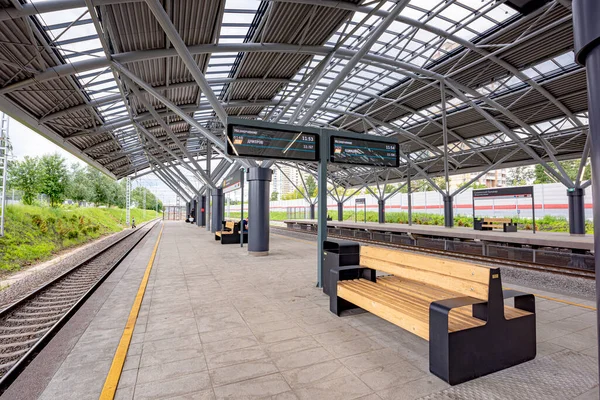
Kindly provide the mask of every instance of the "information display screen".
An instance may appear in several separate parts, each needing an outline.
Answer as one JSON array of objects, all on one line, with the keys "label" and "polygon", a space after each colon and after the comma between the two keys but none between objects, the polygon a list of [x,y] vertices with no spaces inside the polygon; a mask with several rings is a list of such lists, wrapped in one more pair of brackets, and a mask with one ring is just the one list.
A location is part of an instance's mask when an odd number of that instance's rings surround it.
[{"label": "information display screen", "polygon": [[245,157],[263,159],[267,158],[296,160],[305,161],[319,161],[319,138],[317,134],[255,127],[233,124],[229,124],[227,128],[227,154],[236,157]]},{"label": "information display screen", "polygon": [[330,161],[334,163],[341,163],[388,167],[399,167],[399,145],[395,143],[335,136],[331,136]]}]

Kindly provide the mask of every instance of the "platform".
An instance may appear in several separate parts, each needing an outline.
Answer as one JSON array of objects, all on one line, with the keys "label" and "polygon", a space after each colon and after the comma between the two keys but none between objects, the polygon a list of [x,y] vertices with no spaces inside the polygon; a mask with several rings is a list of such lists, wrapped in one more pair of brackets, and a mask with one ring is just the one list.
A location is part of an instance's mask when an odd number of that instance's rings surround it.
[{"label": "platform", "polygon": [[[270,256],[251,257],[238,245],[223,246],[203,229],[181,222],[166,222],[165,227],[117,392],[117,399],[223,399],[245,398],[298,399],[486,399],[598,399],[595,315],[592,302],[561,296],[556,301],[537,297],[538,321],[538,357],[532,361],[452,388],[428,371],[428,343],[371,314],[365,313],[339,318],[329,312],[329,299],[315,285],[316,243],[272,234]],[[32,364],[34,371],[24,373],[16,384],[35,386],[40,379],[34,369],[53,371],[39,398],[44,399],[96,399],[100,394],[136,292],[156,239],[155,231],[109,280],[110,290],[103,287],[106,299],[91,298],[99,305],[96,311],[84,307],[74,318],[81,326],[73,330],[73,319]],[[10,399],[28,399],[22,387],[16,386],[4,394]],[[58,356],[61,343],[70,343],[63,358]],[[551,293],[538,293],[549,298],[559,297]]]},{"label": "platform", "polygon": [[[519,231],[514,233],[498,231],[478,231],[471,228],[459,227],[447,228],[442,226],[414,225],[392,223],[350,222],[328,221],[328,227],[336,227],[341,228],[400,233],[407,233],[444,238],[454,238],[502,243],[508,243],[541,247],[564,248],[589,251],[594,252],[594,240],[593,235],[572,235],[565,233],[545,232]],[[285,220],[286,225],[294,223],[300,224],[316,225],[318,220]]]}]

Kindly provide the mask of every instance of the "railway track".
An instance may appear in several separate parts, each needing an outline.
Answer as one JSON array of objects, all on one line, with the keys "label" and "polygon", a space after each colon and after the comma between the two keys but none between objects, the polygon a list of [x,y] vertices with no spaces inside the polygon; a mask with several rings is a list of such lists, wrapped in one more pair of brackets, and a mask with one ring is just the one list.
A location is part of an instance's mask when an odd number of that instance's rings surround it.
[{"label": "railway track", "polygon": [[89,257],[53,280],[47,283],[0,311],[0,395],[9,386],[23,369],[67,321],[104,280],[152,229],[159,221],[150,221]]},{"label": "railway track", "polygon": [[[359,242],[423,253],[472,261],[528,270],[549,273],[578,278],[595,280],[595,272],[576,268],[555,266],[519,261],[509,260],[501,258],[475,255],[451,251],[433,249],[417,246],[412,246],[369,239],[344,236],[342,235],[328,234],[328,237],[333,238],[347,240],[351,240]],[[294,233],[314,236],[318,233],[311,231],[303,231],[285,228],[270,227],[275,231],[289,233]]]}]

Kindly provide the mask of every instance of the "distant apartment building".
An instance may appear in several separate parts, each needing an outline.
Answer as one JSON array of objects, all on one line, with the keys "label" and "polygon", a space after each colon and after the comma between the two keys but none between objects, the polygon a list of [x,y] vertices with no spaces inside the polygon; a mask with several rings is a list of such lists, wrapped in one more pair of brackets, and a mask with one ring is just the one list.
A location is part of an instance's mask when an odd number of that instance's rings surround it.
[{"label": "distant apartment building", "polygon": [[[501,187],[505,187],[507,184],[507,174],[505,169],[500,169],[498,170],[490,171],[484,175],[479,178],[476,182],[481,185],[484,185],[489,188]],[[463,174],[450,176],[450,188],[457,188],[467,183],[477,176],[480,173],[471,173],[469,174]]]},{"label": "distant apartment building", "polygon": [[271,192],[276,191],[281,197],[281,195],[294,192],[297,189],[293,186],[295,185],[300,188],[302,187],[302,180],[299,172],[296,168],[288,166],[281,166],[280,169],[276,167],[273,170],[273,174],[271,186]]}]

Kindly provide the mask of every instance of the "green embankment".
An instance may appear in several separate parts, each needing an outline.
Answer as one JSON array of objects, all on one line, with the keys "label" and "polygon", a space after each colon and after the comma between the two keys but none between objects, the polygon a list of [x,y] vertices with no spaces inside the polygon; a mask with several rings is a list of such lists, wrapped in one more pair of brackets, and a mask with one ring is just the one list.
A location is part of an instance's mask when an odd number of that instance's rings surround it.
[{"label": "green embankment", "polygon": [[[55,208],[19,205],[7,206],[5,236],[0,238],[0,271],[16,271],[27,265],[49,258],[53,254],[62,250],[79,245],[104,235],[120,231],[125,228],[125,210],[116,208],[90,208],[68,207]],[[139,209],[132,209],[131,214],[135,219],[137,224],[154,218],[159,215],[154,211],[146,210],[144,219],[144,211]]]},{"label": "green embankment", "polygon": [[[536,227],[538,231],[555,232],[569,232],[568,222],[565,218],[550,216],[543,216],[545,217],[536,219]],[[412,213],[413,224],[443,226],[444,222],[443,215],[424,213]],[[408,223],[408,213],[404,212],[389,212],[385,214],[387,223]],[[473,221],[471,216],[457,215],[454,218],[454,224],[458,227],[473,227]],[[531,219],[512,217],[513,221],[517,222],[519,230],[532,230],[533,224]],[[288,214],[284,211],[271,211],[270,218],[273,221],[282,221],[288,219]],[[365,219],[369,222],[377,222],[378,214],[374,211],[367,211]],[[344,221],[354,221],[354,211],[344,211]],[[586,233],[593,234],[594,229],[592,221],[586,221]],[[364,212],[357,212],[356,218],[358,222],[364,222]],[[337,221],[337,212],[329,210],[329,216]],[[231,212],[229,218],[239,218],[241,213]],[[247,210],[244,215],[247,216]]]}]

